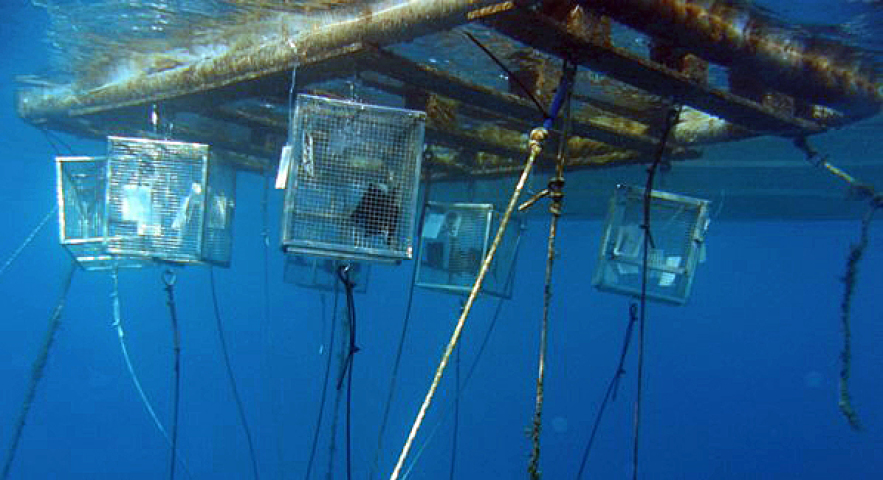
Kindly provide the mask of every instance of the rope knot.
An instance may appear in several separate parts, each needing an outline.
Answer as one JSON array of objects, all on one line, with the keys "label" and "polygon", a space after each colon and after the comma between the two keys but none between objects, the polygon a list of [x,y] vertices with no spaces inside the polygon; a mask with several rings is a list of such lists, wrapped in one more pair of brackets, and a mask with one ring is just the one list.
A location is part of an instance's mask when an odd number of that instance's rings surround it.
[{"label": "rope knot", "polygon": [[531,131],[529,145],[531,150],[534,154],[538,155],[542,147],[542,143],[547,139],[548,135],[548,131],[543,127],[536,127]]},{"label": "rope knot", "polygon": [[563,188],[565,184],[564,178],[560,176],[556,176],[549,180],[548,185],[548,190],[550,198],[556,203],[563,201],[564,195]]}]

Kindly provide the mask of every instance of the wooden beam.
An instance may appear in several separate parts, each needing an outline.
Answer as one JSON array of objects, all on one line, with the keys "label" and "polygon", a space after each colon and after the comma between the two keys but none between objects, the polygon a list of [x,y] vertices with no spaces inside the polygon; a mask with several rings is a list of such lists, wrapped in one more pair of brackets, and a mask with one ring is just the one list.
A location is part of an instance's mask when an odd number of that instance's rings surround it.
[{"label": "wooden beam", "polygon": [[761,134],[770,134],[786,136],[811,134],[823,131],[824,127],[814,122],[779,113],[750,100],[694,81],[682,73],[638,56],[618,47],[598,44],[587,38],[582,38],[569,32],[565,26],[547,17],[520,8],[484,21],[489,25],[507,36],[558,57],[567,59],[592,70],[661,96],[670,96],[677,102],[685,104],[707,113],[717,116]]}]

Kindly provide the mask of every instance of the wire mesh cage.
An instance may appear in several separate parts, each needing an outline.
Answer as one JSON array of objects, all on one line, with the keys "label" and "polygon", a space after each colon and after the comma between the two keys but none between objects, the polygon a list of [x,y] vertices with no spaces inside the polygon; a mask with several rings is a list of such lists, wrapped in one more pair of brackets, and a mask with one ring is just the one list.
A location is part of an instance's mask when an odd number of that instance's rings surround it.
[{"label": "wire mesh cage", "polygon": [[355,283],[354,292],[359,293],[366,293],[370,270],[370,266],[364,263],[350,262],[324,257],[315,257],[300,255],[286,255],[283,278],[285,282],[308,288],[324,291],[333,291],[338,287],[342,293],[344,288],[340,283],[338,273],[340,268],[349,267],[349,280]]},{"label": "wire mesh cage", "polygon": [[205,263],[223,266],[229,265],[232,246],[232,220],[235,203],[235,171],[232,166],[222,162],[210,154],[208,146],[203,144],[138,138],[108,137],[107,231],[108,251],[114,254],[149,258],[178,263]]},{"label": "wire mesh cage", "polygon": [[[650,205],[650,248],[647,253],[647,298],[680,305],[686,302],[690,293],[696,269],[704,252],[704,241],[709,221],[709,201],[658,191],[652,191]],[[618,185],[611,202],[602,241],[599,261],[593,277],[593,284],[601,290],[634,296],[641,295],[644,248],[643,208],[644,188]]]},{"label": "wire mesh cage", "polygon": [[71,254],[81,267],[88,270],[99,270],[117,267],[135,267],[144,265],[145,259],[112,255],[107,250],[106,225],[107,157],[72,156],[56,158],[57,192],[60,243]]},{"label": "wire mesh cage", "polygon": [[[477,278],[482,262],[490,247],[499,225],[500,215],[491,204],[447,203],[428,202],[421,237],[421,258],[418,265],[416,285],[427,288],[454,293],[468,294]],[[505,298],[511,298],[512,280],[511,272],[514,266],[521,226],[519,218],[512,218],[483,284],[482,292]]]},{"label": "wire mesh cage", "polygon": [[283,215],[282,232],[282,248],[289,253],[331,256],[335,258],[393,262],[412,257],[412,239],[424,135],[425,116],[423,112],[370,105],[300,94],[292,123],[289,141],[290,151]]}]

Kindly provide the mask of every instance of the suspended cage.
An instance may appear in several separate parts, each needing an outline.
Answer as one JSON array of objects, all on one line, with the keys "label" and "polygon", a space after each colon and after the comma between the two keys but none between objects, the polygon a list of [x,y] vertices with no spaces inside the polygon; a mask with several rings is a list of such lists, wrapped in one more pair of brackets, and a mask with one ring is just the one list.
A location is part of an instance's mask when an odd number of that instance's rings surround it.
[{"label": "suspended cage", "polygon": [[229,266],[232,244],[232,220],[235,203],[235,172],[231,165],[222,162],[210,154],[208,146],[203,144],[138,138],[108,137],[107,235],[108,251],[113,254],[157,259],[163,261],[185,264],[210,264],[222,266]]},{"label": "suspended cage", "polygon": [[299,95],[287,147],[279,172],[287,177],[282,226],[282,247],[288,253],[326,256],[342,259],[394,262],[412,257],[412,239],[424,135],[425,116],[423,112],[370,105],[306,95]]},{"label": "suspended cage", "polygon": [[342,293],[344,292],[338,276],[339,268],[349,267],[349,280],[355,283],[354,292],[359,293],[366,293],[370,268],[368,264],[340,260],[324,257],[313,257],[301,255],[286,255],[284,271],[284,281],[298,286],[325,291],[333,291],[336,284]]},{"label": "suspended cage", "polygon": [[[704,241],[709,221],[709,201],[654,190],[651,194],[650,207],[650,247],[648,254],[647,298],[679,305],[684,304],[689,296],[697,266],[704,255]],[[593,284],[601,290],[640,297],[642,280],[644,247],[643,209],[644,188],[619,185],[611,201],[601,246],[599,262],[593,277]]]},{"label": "suspended cage", "polygon": [[[491,204],[449,203],[428,202],[421,238],[421,258],[419,262],[416,282],[417,286],[454,293],[468,294],[471,290],[498,228],[501,216]],[[510,299],[512,287],[512,275],[521,227],[520,220],[514,217],[510,222],[483,283],[482,292]]]},{"label": "suspended cage", "polygon": [[57,187],[60,243],[74,258],[81,267],[88,270],[100,270],[115,267],[136,267],[145,265],[145,259],[112,255],[108,251],[106,227],[107,157],[72,156],[72,157],[56,157]]}]

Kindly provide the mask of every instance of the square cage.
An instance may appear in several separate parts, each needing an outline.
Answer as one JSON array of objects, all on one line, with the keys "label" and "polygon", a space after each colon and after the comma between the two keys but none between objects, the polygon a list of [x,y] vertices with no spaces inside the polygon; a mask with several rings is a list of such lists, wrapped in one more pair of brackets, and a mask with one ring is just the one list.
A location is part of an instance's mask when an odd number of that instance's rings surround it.
[{"label": "square cage", "polygon": [[[419,261],[416,284],[422,287],[463,294],[469,293],[478,275],[482,262],[488,251],[498,228],[501,216],[491,204],[446,203],[428,202],[421,238],[421,257]],[[483,284],[482,292],[510,299],[512,287],[512,275],[521,227],[519,219],[512,218]]]},{"label": "square cage", "polygon": [[334,291],[336,284],[341,294],[344,290],[338,276],[338,268],[346,265],[350,267],[349,275],[351,281],[355,282],[354,293],[366,293],[370,268],[368,264],[343,261],[325,257],[315,257],[300,255],[286,255],[283,278],[285,282],[308,288],[326,291]]},{"label": "square cage", "polygon": [[76,156],[76,157],[56,157],[57,189],[60,242],[75,259],[82,268],[89,270],[99,270],[117,267],[136,267],[145,265],[145,259],[111,255],[107,250],[106,224],[107,157]]},{"label": "square cage", "polygon": [[[647,298],[679,305],[684,304],[689,296],[696,269],[704,250],[704,241],[709,221],[709,201],[658,191],[653,191],[651,195],[650,216],[650,249],[648,253],[648,270]],[[599,261],[593,277],[593,284],[601,290],[636,296],[641,294],[644,243],[643,214],[644,188],[619,185],[611,202],[602,241]]]},{"label": "square cage", "polygon": [[411,258],[413,249],[412,240],[424,136],[425,116],[424,112],[376,106],[307,95],[299,95],[289,138],[289,163],[280,165],[281,174],[287,176],[282,225],[282,247],[288,253],[330,256],[335,258],[393,262]]},{"label": "square cage", "polygon": [[138,138],[108,137],[107,232],[108,251],[113,254],[157,259],[163,261],[186,264],[205,263],[223,266],[229,265],[232,245],[232,222],[235,203],[235,171],[232,166],[219,160],[210,154],[208,146],[203,144]]}]

